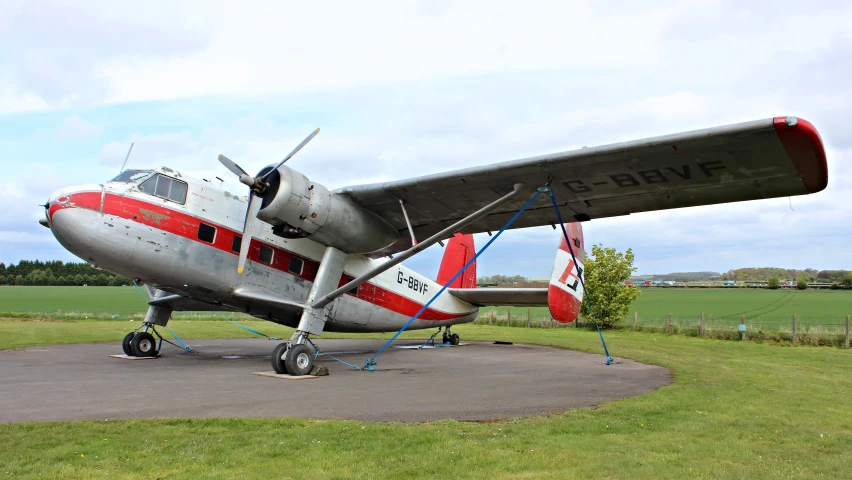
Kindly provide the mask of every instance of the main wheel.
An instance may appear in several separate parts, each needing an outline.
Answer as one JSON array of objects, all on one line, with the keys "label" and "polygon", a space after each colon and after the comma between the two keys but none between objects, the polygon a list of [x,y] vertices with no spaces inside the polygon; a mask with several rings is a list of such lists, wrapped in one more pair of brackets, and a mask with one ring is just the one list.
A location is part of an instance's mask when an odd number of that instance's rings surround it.
[{"label": "main wheel", "polygon": [[130,342],[130,347],[134,355],[140,357],[157,357],[156,342],[153,336],[147,332],[137,332]]},{"label": "main wheel", "polygon": [[310,347],[304,343],[291,346],[285,358],[285,363],[287,371],[292,375],[299,376],[308,375],[312,369],[313,365],[313,356]]},{"label": "main wheel", "polygon": [[124,352],[127,356],[135,356],[132,349],[130,345],[132,340],[136,333],[137,332],[129,332],[124,338],[122,342],[122,348]]},{"label": "main wheel", "polygon": [[451,335],[450,336],[450,343],[453,345],[459,345],[460,339],[458,334],[453,334]]},{"label": "main wheel", "polygon": [[273,369],[277,374],[288,374],[287,368],[284,361],[281,357],[284,355],[287,350],[287,343],[282,343],[277,345],[272,354],[271,361]]},{"label": "main wheel", "polygon": [[447,344],[451,343],[451,341],[450,336],[445,333],[444,333],[442,337],[442,342],[443,344]]}]

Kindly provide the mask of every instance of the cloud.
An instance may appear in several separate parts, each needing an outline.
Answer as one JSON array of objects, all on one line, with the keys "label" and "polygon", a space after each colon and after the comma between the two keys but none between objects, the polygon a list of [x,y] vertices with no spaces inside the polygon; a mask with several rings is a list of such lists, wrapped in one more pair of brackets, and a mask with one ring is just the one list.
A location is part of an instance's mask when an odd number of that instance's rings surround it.
[{"label": "cloud", "polygon": [[57,126],[53,134],[54,138],[61,140],[89,140],[99,136],[104,132],[104,125],[96,125],[85,120],[77,116],[68,116],[62,123]]},{"label": "cloud", "polygon": [[[207,41],[202,29],[187,28],[187,23],[174,15],[161,17],[157,14],[167,6],[162,2],[146,2],[146,9],[126,9],[108,2],[87,2],[83,4],[57,0],[34,2],[12,0],[4,5],[4,13],[0,14],[0,43],[7,46],[0,51],[5,59],[5,77],[12,81],[19,99],[36,98],[52,107],[66,107],[74,105],[102,102],[117,87],[109,84],[104,75],[104,68],[114,62],[131,63],[154,58],[173,58],[203,49]],[[27,48],[13,48],[14,44]]]}]

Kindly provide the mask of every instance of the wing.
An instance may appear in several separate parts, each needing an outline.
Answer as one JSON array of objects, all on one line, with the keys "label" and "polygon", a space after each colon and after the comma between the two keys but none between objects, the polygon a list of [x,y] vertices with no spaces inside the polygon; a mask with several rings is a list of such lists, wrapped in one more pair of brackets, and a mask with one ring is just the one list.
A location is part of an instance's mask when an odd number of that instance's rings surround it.
[{"label": "wing", "polygon": [[[384,218],[400,232],[401,241],[372,255],[377,257],[405,250],[412,246],[399,200],[404,202],[416,237],[422,240],[507,193],[519,182],[534,188],[550,182],[564,219],[582,221],[649,211],[815,193],[825,188],[828,174],[825,153],[820,136],[811,123],[795,117],[777,117],[768,119],[511,161],[392,182],[345,187],[336,191]],[[498,230],[529,198],[523,198],[507,204],[464,229],[461,233],[478,233]],[[541,196],[511,227],[520,228],[554,224],[556,220],[549,198]]]},{"label": "wing", "polygon": [[450,294],[464,301],[477,306],[503,306],[507,305],[522,306],[548,306],[548,288],[483,288],[461,289],[447,289]]}]

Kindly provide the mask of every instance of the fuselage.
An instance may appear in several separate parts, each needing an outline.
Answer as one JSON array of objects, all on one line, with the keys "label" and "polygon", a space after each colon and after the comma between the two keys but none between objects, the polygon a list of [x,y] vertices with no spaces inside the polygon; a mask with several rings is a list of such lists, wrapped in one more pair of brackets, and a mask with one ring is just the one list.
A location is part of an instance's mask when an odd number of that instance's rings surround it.
[{"label": "fuselage", "polygon": [[[187,177],[174,170],[163,167],[155,170],[128,172],[105,184],[70,187],[54,193],[47,204],[47,220],[55,237],[69,251],[102,269],[132,278],[165,291],[189,297],[209,304],[211,309],[243,312],[278,323],[295,327],[299,321],[301,309],[244,300],[231,295],[235,288],[247,287],[273,297],[301,304],[305,302],[318,269],[325,247],[309,239],[286,239],[273,234],[271,225],[262,224],[252,240],[245,272],[237,274],[237,260],[248,201],[243,195],[227,191],[208,182]],[[325,331],[368,332],[396,331],[421,309],[443,286],[403,266],[395,266],[333,302]],[[418,329],[452,325],[474,321],[478,308],[451,295],[440,295],[409,328]],[[367,272],[383,261],[360,255],[348,255],[340,285]]]}]

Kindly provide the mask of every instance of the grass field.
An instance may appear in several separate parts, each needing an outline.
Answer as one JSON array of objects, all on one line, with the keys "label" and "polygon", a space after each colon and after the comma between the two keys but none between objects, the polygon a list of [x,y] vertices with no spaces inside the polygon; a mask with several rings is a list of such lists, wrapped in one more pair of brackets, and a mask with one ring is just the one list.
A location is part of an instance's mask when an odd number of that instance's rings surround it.
[{"label": "grass field", "polygon": [[[640,319],[665,318],[670,312],[677,318],[698,318],[700,312],[704,312],[707,319],[729,319],[739,321],[742,314],[749,320],[767,321],[780,319],[786,322],[795,312],[804,322],[823,323],[838,323],[847,315],[852,313],[852,292],[824,290],[707,289],[643,288],[642,294],[633,304],[628,317],[632,319],[634,312],[639,312]],[[21,313],[21,312],[54,314],[58,311],[69,313],[113,314],[144,313],[147,307],[145,299],[135,287],[22,287],[6,286],[0,288],[0,315],[4,312]],[[532,308],[533,316],[548,316],[546,308]],[[527,308],[511,308],[514,316],[526,316]]]},{"label": "grass field", "polygon": [[[549,417],[480,423],[440,422],[409,424],[283,419],[186,419],[0,424],[0,475],[9,478],[566,478],[849,478],[852,460],[852,352],[841,349],[757,344],[618,331],[605,334],[612,354],[671,368],[675,383],[649,394]],[[41,340],[91,341],[120,340],[130,322],[60,322],[0,321],[0,349]],[[464,325],[455,330],[466,340],[502,340],[550,345],[601,352],[597,333],[581,329],[531,329]],[[174,327],[186,337],[243,335],[239,329],[223,329],[225,322],[180,321]],[[180,394],[179,390],[156,388],[162,394]]]}]

